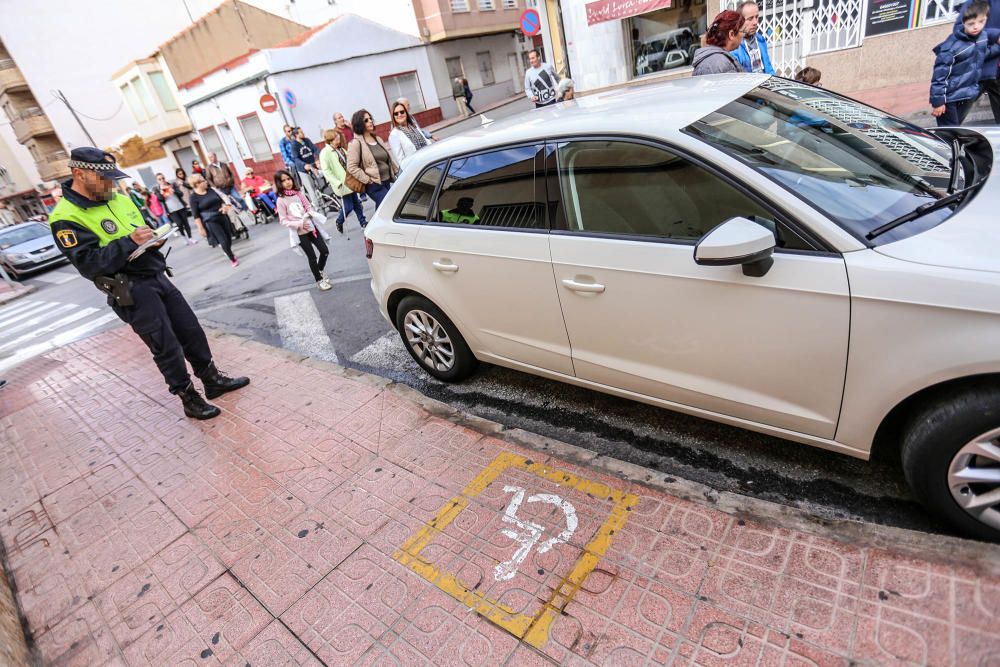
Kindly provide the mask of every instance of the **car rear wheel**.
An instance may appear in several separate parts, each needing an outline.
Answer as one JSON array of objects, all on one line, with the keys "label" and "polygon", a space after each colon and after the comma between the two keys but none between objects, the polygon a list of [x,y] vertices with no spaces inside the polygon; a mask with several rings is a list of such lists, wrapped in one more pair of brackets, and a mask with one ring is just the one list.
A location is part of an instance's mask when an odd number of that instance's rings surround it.
[{"label": "car rear wheel", "polygon": [[428,373],[437,379],[448,382],[457,382],[469,377],[474,371],[478,362],[456,327],[438,307],[423,297],[412,295],[401,300],[396,312],[396,324],[406,348],[415,361]]},{"label": "car rear wheel", "polygon": [[902,451],[903,469],[908,482],[920,500],[928,509],[968,535],[993,541],[1000,541],[1000,387],[981,387],[934,401],[926,405],[913,416],[904,435]]}]

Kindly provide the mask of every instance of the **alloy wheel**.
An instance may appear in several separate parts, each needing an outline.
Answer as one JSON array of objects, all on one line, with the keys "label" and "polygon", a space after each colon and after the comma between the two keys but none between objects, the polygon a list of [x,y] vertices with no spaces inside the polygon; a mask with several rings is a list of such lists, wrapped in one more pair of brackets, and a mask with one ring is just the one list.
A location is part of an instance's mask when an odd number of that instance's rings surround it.
[{"label": "alloy wheel", "polygon": [[438,320],[430,314],[422,310],[415,309],[408,312],[404,317],[403,326],[407,342],[418,358],[428,366],[439,372],[447,372],[455,365],[455,351],[454,346],[447,332]]},{"label": "alloy wheel", "polygon": [[953,458],[948,473],[948,483],[951,494],[961,508],[979,521],[1000,530],[1000,427],[980,435],[969,442],[960,449]]}]

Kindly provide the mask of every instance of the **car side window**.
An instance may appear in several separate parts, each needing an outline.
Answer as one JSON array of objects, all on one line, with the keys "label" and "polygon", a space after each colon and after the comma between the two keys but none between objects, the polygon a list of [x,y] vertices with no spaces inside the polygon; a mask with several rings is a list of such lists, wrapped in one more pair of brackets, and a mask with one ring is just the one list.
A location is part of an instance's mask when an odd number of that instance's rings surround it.
[{"label": "car side window", "polygon": [[573,232],[644,236],[692,243],[725,220],[740,216],[754,220],[775,232],[779,247],[794,249],[813,249],[810,245],[773,220],[773,216],[761,206],[727,182],[698,165],[661,148],[633,142],[608,140],[562,142],[557,149],[559,182],[562,193],[561,227]]},{"label": "car side window", "polygon": [[445,163],[441,162],[425,169],[418,179],[414,182],[401,207],[397,217],[401,219],[425,221],[428,217],[435,191],[444,171]]},{"label": "car side window", "polygon": [[544,229],[546,225],[543,204],[538,194],[543,188],[536,187],[535,178],[536,159],[542,149],[541,145],[508,148],[452,159],[439,194],[433,221],[447,223],[485,227]]}]

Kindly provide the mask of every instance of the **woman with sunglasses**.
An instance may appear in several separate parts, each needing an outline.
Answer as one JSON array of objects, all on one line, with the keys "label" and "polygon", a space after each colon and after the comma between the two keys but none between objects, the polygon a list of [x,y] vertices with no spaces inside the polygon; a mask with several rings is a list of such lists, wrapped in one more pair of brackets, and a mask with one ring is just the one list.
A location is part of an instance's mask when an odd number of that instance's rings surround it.
[{"label": "woman with sunglasses", "polygon": [[386,195],[399,170],[398,166],[387,143],[375,134],[375,125],[371,115],[365,108],[355,112],[352,117],[352,126],[355,136],[347,148],[347,172],[364,185],[364,191],[378,206]]},{"label": "woman with sunglasses", "polygon": [[402,164],[403,160],[428,144],[427,139],[414,121],[405,105],[397,100],[392,106],[392,129],[389,136],[389,145],[397,164]]}]

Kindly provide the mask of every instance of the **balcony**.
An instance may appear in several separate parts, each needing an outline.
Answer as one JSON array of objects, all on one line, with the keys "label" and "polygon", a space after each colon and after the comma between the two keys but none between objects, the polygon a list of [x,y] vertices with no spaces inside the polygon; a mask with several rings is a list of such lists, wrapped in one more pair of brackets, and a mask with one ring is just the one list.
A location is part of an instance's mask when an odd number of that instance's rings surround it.
[{"label": "balcony", "polygon": [[28,90],[27,83],[23,75],[12,59],[4,58],[0,60],[0,93],[17,90]]},{"label": "balcony", "polygon": [[24,110],[11,124],[16,138],[19,143],[23,144],[29,139],[41,135],[54,133],[54,130],[49,120],[42,109],[38,107],[35,107]]},{"label": "balcony", "polygon": [[36,162],[36,167],[42,180],[47,182],[50,181],[57,181],[69,177],[71,172],[68,166],[69,156],[65,151],[59,150],[45,156],[43,160]]}]

